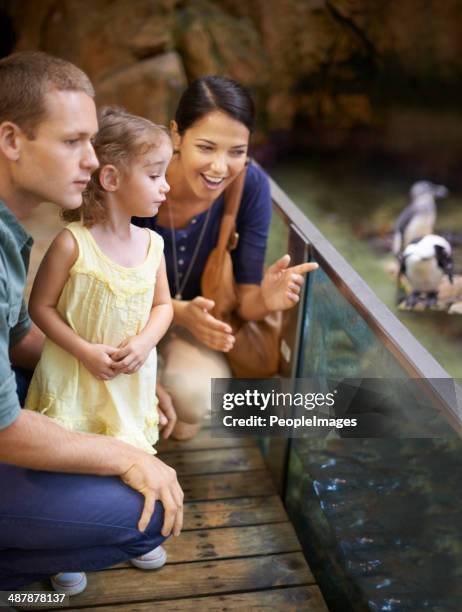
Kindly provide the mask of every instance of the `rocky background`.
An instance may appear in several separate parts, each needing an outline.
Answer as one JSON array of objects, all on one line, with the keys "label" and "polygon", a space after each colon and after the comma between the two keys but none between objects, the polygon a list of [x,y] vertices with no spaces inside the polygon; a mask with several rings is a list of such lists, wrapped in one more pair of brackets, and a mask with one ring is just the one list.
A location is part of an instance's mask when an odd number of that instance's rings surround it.
[{"label": "rocky background", "polygon": [[456,170],[462,149],[462,2],[456,0],[179,0],[0,0],[0,52],[4,55],[15,49],[39,49],[67,58],[85,69],[96,85],[99,103],[117,103],[164,124],[171,118],[180,92],[189,80],[205,73],[227,74],[250,87],[258,103],[260,118],[256,141],[269,154],[286,143],[335,149],[351,147],[362,150],[380,150],[399,156],[430,156],[436,167]]}]

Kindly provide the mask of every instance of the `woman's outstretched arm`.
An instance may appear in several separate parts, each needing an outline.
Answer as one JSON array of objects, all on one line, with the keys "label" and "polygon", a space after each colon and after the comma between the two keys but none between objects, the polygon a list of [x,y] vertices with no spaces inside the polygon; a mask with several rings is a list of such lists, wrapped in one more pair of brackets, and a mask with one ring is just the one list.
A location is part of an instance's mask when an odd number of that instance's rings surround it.
[{"label": "woman's outstretched arm", "polygon": [[290,255],[284,255],[266,270],[261,285],[238,285],[239,305],[238,313],[244,320],[261,320],[271,312],[286,310],[294,306],[299,300],[299,296],[304,280],[304,275],[319,268],[317,263],[305,263],[289,267]]}]

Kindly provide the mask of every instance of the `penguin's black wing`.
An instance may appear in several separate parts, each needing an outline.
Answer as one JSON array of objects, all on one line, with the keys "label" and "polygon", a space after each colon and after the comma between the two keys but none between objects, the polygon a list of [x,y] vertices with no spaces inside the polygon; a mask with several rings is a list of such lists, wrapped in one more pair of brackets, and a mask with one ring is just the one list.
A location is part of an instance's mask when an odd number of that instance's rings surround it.
[{"label": "penguin's black wing", "polygon": [[398,257],[398,261],[400,265],[399,271],[398,274],[398,280],[401,276],[402,275],[406,275],[406,265],[405,261],[407,257],[406,255],[406,257],[401,253]]},{"label": "penguin's black wing", "polygon": [[450,282],[453,283],[453,274],[454,270],[452,257],[443,247],[439,245],[435,245],[435,254],[438,266],[443,270],[448,277]]}]

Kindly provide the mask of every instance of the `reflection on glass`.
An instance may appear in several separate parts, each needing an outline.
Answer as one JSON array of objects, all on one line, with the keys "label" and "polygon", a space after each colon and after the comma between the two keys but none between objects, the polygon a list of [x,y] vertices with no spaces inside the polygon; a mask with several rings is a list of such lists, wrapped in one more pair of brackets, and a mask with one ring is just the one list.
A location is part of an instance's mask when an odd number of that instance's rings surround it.
[{"label": "reflection on glass", "polygon": [[[453,435],[431,439],[345,439],[340,432],[326,439],[300,438],[292,440],[289,457],[286,494],[287,507],[326,599],[333,610],[412,611],[461,611],[462,599],[462,447],[460,439]],[[299,377],[354,378],[383,378],[385,385],[407,377],[405,371],[358,312],[350,305],[323,271],[319,270],[312,276],[303,329],[303,342]],[[448,434],[452,433],[429,397],[427,409],[432,418],[438,420]]]},{"label": "reflection on glass", "polygon": [[372,330],[357,311],[338,290],[323,270],[319,269],[310,279],[310,295],[304,324],[302,360],[299,375],[305,377],[323,376],[327,378],[399,378],[407,375],[376,336]]}]

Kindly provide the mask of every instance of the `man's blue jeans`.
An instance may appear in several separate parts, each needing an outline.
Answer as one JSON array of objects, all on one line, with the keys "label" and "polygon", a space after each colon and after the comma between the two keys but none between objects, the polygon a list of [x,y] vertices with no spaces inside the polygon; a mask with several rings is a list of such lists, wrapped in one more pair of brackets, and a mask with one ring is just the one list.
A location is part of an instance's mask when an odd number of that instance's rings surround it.
[{"label": "man's blue jeans", "polygon": [[[14,589],[63,571],[90,571],[104,568],[146,553],[161,544],[165,539],[160,533],[164,514],[162,505],[157,501],[154,514],[148,527],[143,534],[136,527],[142,511],[144,497],[123,484],[119,478],[44,472],[0,464],[0,590]],[[23,372],[18,378],[18,396],[28,385],[27,377]]]}]

